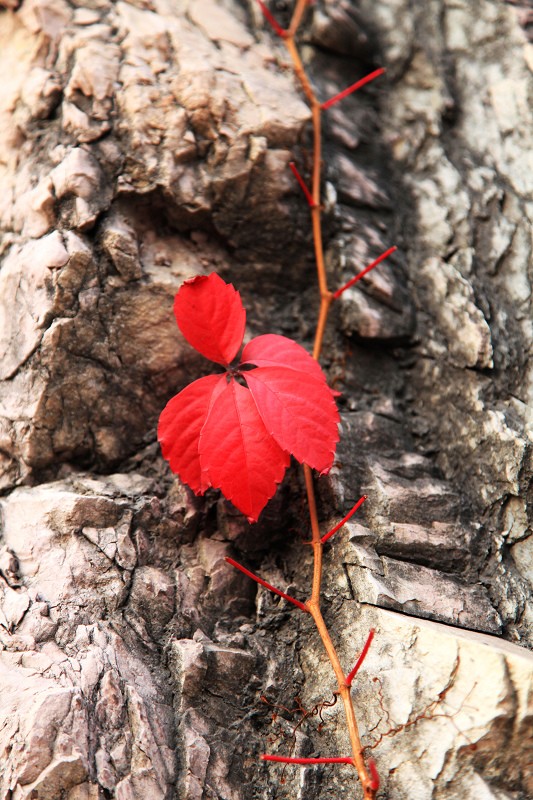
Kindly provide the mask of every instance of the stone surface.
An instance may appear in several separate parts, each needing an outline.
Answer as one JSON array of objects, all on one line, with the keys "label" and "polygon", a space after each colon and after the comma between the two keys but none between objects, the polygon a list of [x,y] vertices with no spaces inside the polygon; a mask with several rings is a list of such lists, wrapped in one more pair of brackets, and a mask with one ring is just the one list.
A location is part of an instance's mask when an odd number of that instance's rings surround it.
[{"label": "stone surface", "polygon": [[[132,498],[144,504],[140,491],[149,489],[146,479],[122,476],[120,491],[112,483],[90,479],[43,485],[35,489],[18,489],[2,502],[2,537],[11,555],[10,569],[13,573],[16,553],[18,588],[5,588],[1,608],[2,717],[0,795],[24,798],[43,797],[55,800],[62,792],[84,785],[90,798],[93,785],[123,793],[129,785],[143,784],[156,797],[169,797],[175,771],[174,757],[172,695],[164,678],[146,658],[146,646],[126,617],[130,583],[133,595],[143,573],[131,580],[136,563],[131,535],[134,518]],[[150,576],[157,595],[166,589],[156,586],[158,571],[154,568]],[[137,619],[138,609],[133,599],[130,619]]]},{"label": "stone surface", "polygon": [[[155,440],[156,417],[171,394],[209,369],[178,334],[171,300],[184,279],[216,270],[242,292],[248,314],[246,336],[276,331],[312,347],[317,301],[308,209],[287,166],[294,159],[307,179],[310,163],[309,110],[295,87],[283,44],[274,40],[255,0],[120,0],[28,0],[0,4],[0,325],[0,800],[174,800],[248,800],[251,785],[257,798],[324,800],[358,794],[350,768],[285,767],[261,763],[261,752],[333,755],[349,752],[334,679],[310,619],[226,564],[231,555],[291,595],[306,600],[311,569],[301,476],[293,469],[256,526],[248,525],[215,491],[197,499],[168,473]],[[532,22],[527,3],[498,0],[431,0],[422,6],[403,0],[322,0],[306,15],[301,54],[322,100],[383,64],[388,75],[324,114],[324,237],[331,288],[342,285],[394,242],[399,251],[345,294],[333,310],[322,361],[339,395],[342,436],[334,469],[318,483],[320,521],[326,531],[366,492],[370,499],[325,548],[322,609],[347,671],[374,627],[375,638],[354,687],[364,746],[375,756],[383,785],[379,797],[401,800],[524,800],[532,796],[533,546],[530,509],[533,393],[531,286],[531,124]],[[281,25],[288,25],[288,4],[270,3]]]},{"label": "stone surface", "polygon": [[[183,279],[210,268],[228,269],[228,250],[214,243],[217,236],[244,250],[251,226],[242,220],[268,206],[271,226],[283,229],[290,210],[278,187],[291,185],[285,173],[291,149],[310,115],[287,76],[267,68],[267,52],[251,47],[253,39],[236,14],[211,3],[221,41],[197,21],[197,6],[179,15],[164,1],[155,10],[124,3],[100,3],[92,14],[72,17],[66,4],[56,0],[51,4],[26,3],[19,14],[2,15],[0,64],[8,73],[16,62],[17,74],[0,106],[2,186],[0,225],[4,232],[0,296],[0,425],[3,435],[1,485],[10,487],[36,470],[52,475],[59,462],[77,459],[100,467],[115,464],[139,447],[175,386],[187,382],[190,370],[202,369],[189,352],[184,356],[172,314],[172,298]],[[273,241],[266,225],[262,250],[268,253]],[[146,222],[154,206],[159,207],[158,226]],[[191,240],[190,234],[202,227],[210,232]],[[275,241],[278,254],[283,251],[283,242]]]}]

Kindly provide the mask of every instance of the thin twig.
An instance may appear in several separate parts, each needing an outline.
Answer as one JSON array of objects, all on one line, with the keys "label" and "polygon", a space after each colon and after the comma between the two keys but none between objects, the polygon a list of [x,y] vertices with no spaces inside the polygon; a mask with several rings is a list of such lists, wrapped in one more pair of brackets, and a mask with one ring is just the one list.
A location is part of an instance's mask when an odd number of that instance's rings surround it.
[{"label": "thin twig", "polygon": [[372,641],[374,637],[375,629],[370,629],[367,639],[359,656],[353,668],[346,678],[346,682],[349,687],[351,687],[354,678],[365,659],[369,649]]},{"label": "thin twig", "polygon": [[356,91],[363,86],[380,76],[385,72],[385,68],[378,68],[370,74],[359,80],[334,96],[327,101],[321,104],[322,110],[326,110],[349,95]]},{"label": "thin twig", "polygon": [[[328,314],[334,296],[328,287],[322,238],[321,215],[321,108],[327,107],[376,77],[380,70],[358,82],[323,105],[319,103],[302,64],[294,39],[308,0],[298,0],[289,29],[283,39],[292,61],[294,72],[311,106],[314,142],[311,199],[310,206],[320,303],[319,316],[316,329],[313,356],[317,361],[321,352]],[[338,691],[343,701],[353,756],[351,760],[357,770],[363,791],[364,800],[374,800],[379,786],[379,780],[374,764],[366,765],[349,684],[342,669],[338,655],[320,610],[320,595],[322,572],[322,558],[323,542],[320,535],[312,473],[310,468],[304,464],[304,473],[311,525],[314,562],[311,596],[305,605],[312,615],[338,681]]]},{"label": "thin twig", "polygon": [[324,535],[322,536],[321,540],[323,544],[331,538],[355,513],[359,509],[363,503],[368,497],[367,495],[363,495],[355,504],[345,517]]},{"label": "thin twig", "polygon": [[261,10],[265,18],[271,26],[277,35],[282,38],[288,35],[286,30],[281,27],[277,21],[271,13],[268,8],[262,0],[258,0]]},{"label": "thin twig", "polygon": [[353,759],[350,757],[327,757],[307,758],[289,757],[270,755],[261,755],[261,760],[280,763],[305,764],[339,763],[353,764]]},{"label": "thin twig", "polygon": [[333,298],[338,299],[342,294],[344,292],[356,283],[390,255],[397,250],[397,246],[392,246],[385,251],[365,268],[341,287],[333,293]]},{"label": "thin twig", "polygon": [[306,605],[288,595],[275,587],[250,571],[233,559],[229,557],[225,557],[225,561],[232,565],[250,578],[256,582],[282,598],[293,604],[302,610],[308,612],[309,610]]}]

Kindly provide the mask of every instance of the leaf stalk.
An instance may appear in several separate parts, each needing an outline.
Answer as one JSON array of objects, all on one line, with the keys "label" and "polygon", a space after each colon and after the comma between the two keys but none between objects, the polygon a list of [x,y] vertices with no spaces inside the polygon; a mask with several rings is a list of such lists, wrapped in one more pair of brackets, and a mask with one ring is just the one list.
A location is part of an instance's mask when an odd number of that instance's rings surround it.
[{"label": "leaf stalk", "polygon": [[349,520],[361,506],[368,497],[367,495],[363,495],[356,503],[344,518],[322,537],[321,540],[323,544],[327,541]]},{"label": "leaf stalk", "polygon": [[266,5],[262,0],[258,0],[261,10],[265,18],[271,26],[275,33],[282,38],[286,37],[289,33],[281,27],[275,18],[271,13]]},{"label": "leaf stalk", "polygon": [[299,172],[294,162],[290,162],[289,166],[301,188],[307,200],[309,206],[312,208],[314,207],[314,203],[313,198],[305,182]]}]

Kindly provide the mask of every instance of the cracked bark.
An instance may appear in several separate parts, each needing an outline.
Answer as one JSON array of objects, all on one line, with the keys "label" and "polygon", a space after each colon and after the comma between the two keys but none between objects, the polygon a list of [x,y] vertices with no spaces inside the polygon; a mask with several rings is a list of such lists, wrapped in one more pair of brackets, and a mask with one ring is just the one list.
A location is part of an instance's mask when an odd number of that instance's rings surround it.
[{"label": "cracked bark", "polygon": [[[0,64],[6,77],[0,97],[0,471],[2,521],[0,563],[0,797],[80,800],[166,798],[248,798],[317,798],[353,794],[352,775],[342,767],[287,768],[261,764],[256,756],[268,750],[304,756],[343,754],[348,748],[338,703],[300,725],[298,714],[271,707],[296,708],[295,695],[309,711],[331,697],[332,680],[310,622],[224,564],[231,555],[293,595],[305,600],[310,566],[299,539],[308,535],[300,475],[292,471],[256,526],[249,527],[216,493],[197,500],[169,475],[155,444],[155,421],[167,398],[205,369],[179,336],[172,314],[172,296],[185,278],[215,269],[243,291],[251,335],[273,331],[310,345],[317,303],[307,210],[287,166],[294,157],[305,172],[309,113],[254,3],[208,0],[135,2],[27,0],[0,3]],[[343,435],[334,472],[319,485],[323,525],[340,519],[362,492],[370,495],[365,507],[331,542],[325,563],[324,610],[346,666],[352,665],[372,626],[377,634],[356,683],[365,745],[382,740],[374,752],[387,798],[523,800],[531,796],[532,548],[530,507],[533,386],[531,311],[531,14],[525,3],[431,0],[421,9],[405,0],[322,0],[304,26],[304,58],[324,99],[381,63],[388,79],[329,109],[325,134],[326,239],[329,268],[341,284],[395,240],[399,253],[343,296],[329,329],[324,364],[341,395]]]}]

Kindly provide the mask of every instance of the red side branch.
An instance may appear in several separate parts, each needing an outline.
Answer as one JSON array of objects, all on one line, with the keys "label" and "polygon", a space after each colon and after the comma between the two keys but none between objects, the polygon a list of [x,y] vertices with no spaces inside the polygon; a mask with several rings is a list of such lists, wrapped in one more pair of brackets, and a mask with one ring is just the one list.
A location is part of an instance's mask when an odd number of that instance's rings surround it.
[{"label": "red side branch", "polygon": [[370,82],[385,72],[385,68],[379,68],[374,71],[345,89],[331,98],[327,101],[321,104],[321,108],[325,110],[340,101],[366,84]]},{"label": "red side branch", "polygon": [[351,671],[346,678],[346,684],[349,688],[352,683],[354,678],[362,664],[367,654],[371,644],[374,637],[375,629],[370,629],[367,639],[363,648],[357,660],[355,665]]},{"label": "red side branch", "polygon": [[287,31],[281,27],[262,0],[257,0],[264,16],[271,26],[277,35],[284,39],[288,35]]},{"label": "red side branch", "polygon": [[372,780],[370,787],[374,792],[378,790],[380,785],[380,779],[379,775],[377,771],[376,765],[373,759],[369,757],[368,761],[368,765]]},{"label": "red side branch", "polygon": [[290,162],[289,166],[292,172],[299,184],[307,200],[308,204],[310,208],[314,208],[316,204],[314,203],[312,195],[307,186],[305,182],[301,176],[294,162]]},{"label": "red side branch", "polygon": [[360,507],[367,498],[367,495],[363,495],[357,502],[347,515],[336,525],[321,538],[323,544],[337,532],[355,513]]},{"label": "red side branch", "polygon": [[309,765],[310,764],[335,763],[341,763],[352,764],[354,760],[350,757],[328,757],[306,758],[289,757],[270,755],[261,755],[261,760],[266,761],[282,763],[297,764]]},{"label": "red side branch", "polygon": [[225,556],[225,561],[232,565],[253,580],[279,596],[293,604],[302,610],[308,612],[309,610],[304,604],[281,591],[259,577],[231,558]]},{"label": "red side branch", "polygon": [[333,294],[333,299],[338,299],[342,293],[351,287],[390,255],[397,250],[397,246],[392,246],[381,254],[381,255],[353,278],[335,292]]}]

